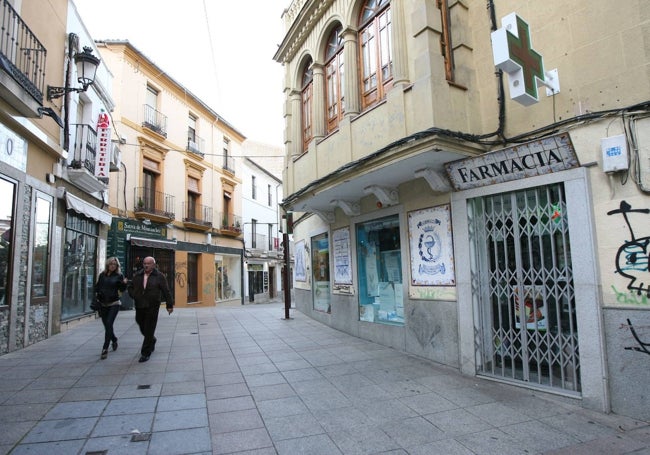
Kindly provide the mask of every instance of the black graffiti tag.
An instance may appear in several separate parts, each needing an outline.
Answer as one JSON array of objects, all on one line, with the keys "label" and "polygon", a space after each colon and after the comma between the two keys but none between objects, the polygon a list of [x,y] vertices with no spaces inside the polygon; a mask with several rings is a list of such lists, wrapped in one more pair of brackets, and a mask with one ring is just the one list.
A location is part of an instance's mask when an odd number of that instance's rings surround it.
[{"label": "black graffiti tag", "polygon": [[627,319],[627,327],[631,332],[634,338],[640,346],[631,346],[623,348],[626,350],[631,350],[639,352],[643,352],[650,355],[650,343],[643,342],[638,335],[630,320],[631,319]]},{"label": "black graffiti tag", "polygon": [[629,213],[641,213],[646,214],[650,213],[650,209],[632,209],[631,205],[622,200],[618,209],[607,212],[607,215],[622,214],[629,229],[631,238],[629,241],[625,241],[617,251],[616,260],[616,272],[629,279],[627,289],[640,295],[643,291],[650,298],[650,272],[649,268],[650,242],[650,236],[636,238],[628,217]]}]

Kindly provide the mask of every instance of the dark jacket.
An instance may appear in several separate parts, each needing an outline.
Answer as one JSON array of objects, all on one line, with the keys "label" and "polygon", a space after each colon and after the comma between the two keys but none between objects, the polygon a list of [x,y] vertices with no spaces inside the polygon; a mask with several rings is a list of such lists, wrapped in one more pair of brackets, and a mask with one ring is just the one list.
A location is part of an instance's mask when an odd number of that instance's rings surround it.
[{"label": "dark jacket", "polygon": [[119,291],[123,291],[126,289],[126,285],[123,281],[125,277],[123,275],[114,273],[110,275],[106,275],[102,270],[94,287],[95,294],[98,300],[102,303],[111,303],[119,300],[120,296]]},{"label": "dark jacket", "polygon": [[175,303],[169,289],[165,276],[156,269],[153,269],[147,281],[146,289],[143,288],[144,276],[144,270],[142,269],[135,274],[128,287],[128,293],[134,300],[135,308],[147,308],[155,306],[160,306],[161,302],[166,302],[166,308],[172,308]]}]

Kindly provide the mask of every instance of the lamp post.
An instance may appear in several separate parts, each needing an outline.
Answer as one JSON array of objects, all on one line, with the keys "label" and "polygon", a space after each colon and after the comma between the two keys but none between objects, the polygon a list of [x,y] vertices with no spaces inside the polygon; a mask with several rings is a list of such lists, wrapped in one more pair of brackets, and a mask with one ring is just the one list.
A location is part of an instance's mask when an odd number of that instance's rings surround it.
[{"label": "lamp post", "polygon": [[[90,47],[84,47],[83,52],[78,52],[73,55],[74,50],[78,48],[78,36],[72,32],[68,36],[68,56],[64,87],[47,86],[47,101],[65,96],[63,104],[64,116],[64,141],[63,148],[67,151],[69,147],[69,100],[68,94],[72,92],[84,92],[94,83],[97,69],[100,62],[99,58],[93,55]],[[73,59],[77,69],[77,80],[81,85],[81,87],[71,87],[70,84],[72,67],[71,66]]]},{"label": "lamp post", "polygon": [[96,73],[100,60],[92,54],[92,48],[85,46],[83,52],[79,52],[72,57],[72,47],[69,46],[68,54],[70,59],[74,59],[77,70],[78,82],[83,85],[80,87],[68,87],[69,77],[69,73],[66,77],[66,87],[47,86],[47,99],[50,100],[58,98],[70,92],[85,92],[89,86],[93,84],[95,79]]},{"label": "lamp post", "polygon": [[291,298],[291,292],[290,287],[291,279],[290,275],[291,271],[290,260],[289,234],[293,233],[293,213],[285,210],[285,213],[282,217],[284,221],[283,232],[283,249],[284,263],[285,270],[283,287],[284,285],[284,319],[287,320],[292,319],[290,318]]}]

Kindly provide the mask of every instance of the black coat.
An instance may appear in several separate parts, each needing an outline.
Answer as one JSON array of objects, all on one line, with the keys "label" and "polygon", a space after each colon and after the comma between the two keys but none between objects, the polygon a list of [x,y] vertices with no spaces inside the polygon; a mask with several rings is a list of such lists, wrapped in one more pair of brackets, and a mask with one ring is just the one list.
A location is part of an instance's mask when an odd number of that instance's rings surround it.
[{"label": "black coat", "polygon": [[95,294],[98,300],[102,303],[111,303],[119,300],[120,296],[119,292],[126,290],[126,285],[124,282],[124,275],[113,273],[108,275],[103,272],[101,272],[94,287]]},{"label": "black coat", "polygon": [[128,290],[129,295],[133,298],[136,308],[147,308],[160,305],[164,300],[167,308],[173,308],[174,303],[173,296],[171,295],[167,281],[164,275],[154,268],[148,278],[146,289],[143,287],[144,277],[144,268],[133,275],[133,280],[129,283]]}]

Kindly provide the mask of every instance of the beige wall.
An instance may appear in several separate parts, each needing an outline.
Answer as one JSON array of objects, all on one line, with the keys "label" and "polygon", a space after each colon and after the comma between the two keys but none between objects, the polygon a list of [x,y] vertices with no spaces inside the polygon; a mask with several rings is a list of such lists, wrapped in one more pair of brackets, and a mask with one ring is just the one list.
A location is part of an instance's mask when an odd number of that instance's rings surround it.
[{"label": "beige wall", "polygon": [[[407,56],[409,85],[405,89],[394,88],[385,103],[342,124],[338,132],[312,145],[309,152],[289,162],[285,194],[291,194],[317,178],[328,174],[347,162],[367,155],[395,140],[431,127],[435,127],[475,134],[494,132],[498,126],[497,84],[490,40],[491,24],[484,4],[451,2],[454,54],[457,86],[446,82],[439,44],[440,16],[432,2],[405,0],[393,4],[404,5],[405,40],[393,39],[394,54],[401,53]],[[622,107],[650,98],[650,68],[648,64],[647,11],[642,0],[617,3],[600,0],[574,2],[546,1],[543,8],[513,1],[496,1],[498,28],[502,16],[514,11],[529,23],[533,47],[543,55],[546,69],[559,68],[561,93],[554,97],[547,97],[543,86],[540,91],[540,103],[526,108],[510,100],[506,82],[506,136],[514,136],[584,113]],[[298,89],[299,69],[305,55],[312,55],[316,63],[321,63],[322,44],[327,28],[334,18],[342,20],[344,30],[355,19],[353,2],[341,0],[335,2],[315,24],[305,41],[296,50],[286,66],[287,93]],[[288,117],[287,138],[296,138],[291,125],[300,125]],[[296,155],[296,141],[287,150]]]},{"label": "beige wall", "polygon": [[[355,30],[357,2],[346,0],[322,1],[294,0],[284,16],[288,32],[275,58],[285,64],[286,131],[288,166],[284,176],[285,198],[301,209],[322,190],[341,183],[333,173],[346,164],[371,155],[397,140],[433,127],[486,137],[475,150],[445,141],[432,142],[443,150],[458,145],[460,153],[499,150],[553,131],[569,133],[582,169],[503,184],[498,191],[509,191],[551,181],[563,181],[580,207],[572,207],[572,230],[582,243],[574,252],[575,299],[580,303],[579,325],[583,405],[644,419],[650,418],[640,385],[649,382],[646,355],[637,351],[626,321],[631,320],[646,342],[650,318],[650,273],[647,269],[650,205],[650,132],[649,107],[629,109],[650,100],[650,10],[647,0],[613,2],[602,0],[523,2],[516,0],[494,0],[498,29],[502,17],[514,11],[529,24],[533,48],[543,56],[546,70],[558,69],[560,93],[548,98],[544,87],[539,86],[539,102],[526,108],[510,99],[507,75],[503,77],[505,92],[505,120],[502,139],[493,134],[499,126],[499,95],[491,44],[492,23],[485,2],[449,0],[455,69],[455,83],[447,83],[440,48],[440,13],[432,0],[392,0],[393,22],[393,56],[405,59],[406,82],[391,89],[384,102],[367,111],[347,116],[332,134],[314,139],[305,153],[300,142],[300,68],[307,55],[322,65],[322,43],[334,19]],[[350,295],[332,292],[332,315],[311,312],[310,282],[295,282],[300,310],[346,332],[406,350],[474,374],[475,329],[471,316],[475,297],[467,282],[456,281],[456,286],[427,288],[405,285],[405,313],[418,316],[406,318],[404,332],[358,323],[356,270]],[[386,213],[374,208],[374,197],[354,195],[361,208],[360,215],[347,217],[339,208],[331,225],[318,216],[297,216],[293,242],[308,241],[314,236]],[[399,205],[394,208],[404,220],[407,212],[459,200],[471,192],[437,194],[421,179],[415,178],[399,186]],[[626,132],[632,172],[604,173],[600,139]],[[460,269],[469,274],[467,233],[462,228],[454,231],[454,241],[464,235],[454,254],[457,281]],[[456,349],[438,352],[410,337],[413,332],[429,335],[437,323],[458,329],[458,333],[438,334],[431,346]],[[422,145],[414,141],[380,163],[387,168]],[[409,282],[411,252],[406,244],[402,247],[404,283]],[[630,227],[621,213],[607,214],[620,208],[623,203],[638,211],[629,214]],[[635,275],[638,292],[618,268]],[[345,61],[346,74],[356,74],[355,62]],[[355,173],[344,174],[349,182],[365,170],[360,165]],[[629,252],[637,251],[640,263],[633,264]],[[353,268],[357,257],[351,244]],[[640,240],[637,245],[627,245],[633,239]],[[402,19],[402,35],[396,28]],[[303,191],[308,184],[324,179]]]},{"label": "beige wall", "polygon": [[[142,157],[151,149],[141,146],[143,140],[152,145],[164,156],[164,171],[161,176],[163,184],[162,192],[175,196],[175,235],[179,241],[203,243],[206,233],[182,229],[182,207],[187,198],[187,174],[201,176],[201,204],[213,208],[213,226],[218,227],[220,223],[219,213],[223,211],[223,196],[222,179],[227,179],[235,183],[235,192],[230,210],[241,217],[241,181],[237,173],[233,176],[224,172],[222,154],[224,137],[230,139],[230,151],[232,156],[242,156],[241,149],[244,138],[241,134],[229,127],[172,81],[161,75],[161,70],[155,67],[131,47],[120,44],[99,45],[99,50],[115,77],[115,99],[117,107],[113,115],[117,130],[128,142],[121,146],[123,163],[127,171],[127,182],[111,182],[110,201],[117,201],[114,210],[132,212],[134,205],[134,187],[142,186]],[[142,128],[143,116],[147,83],[159,90],[159,111],[167,116],[167,138],[157,137]],[[196,132],[205,142],[205,156],[201,159],[195,154],[186,152],[187,142],[188,118],[190,113],[198,117]],[[241,242],[223,237],[218,244],[241,248]],[[126,188],[126,200],[124,199],[123,184]]]}]

